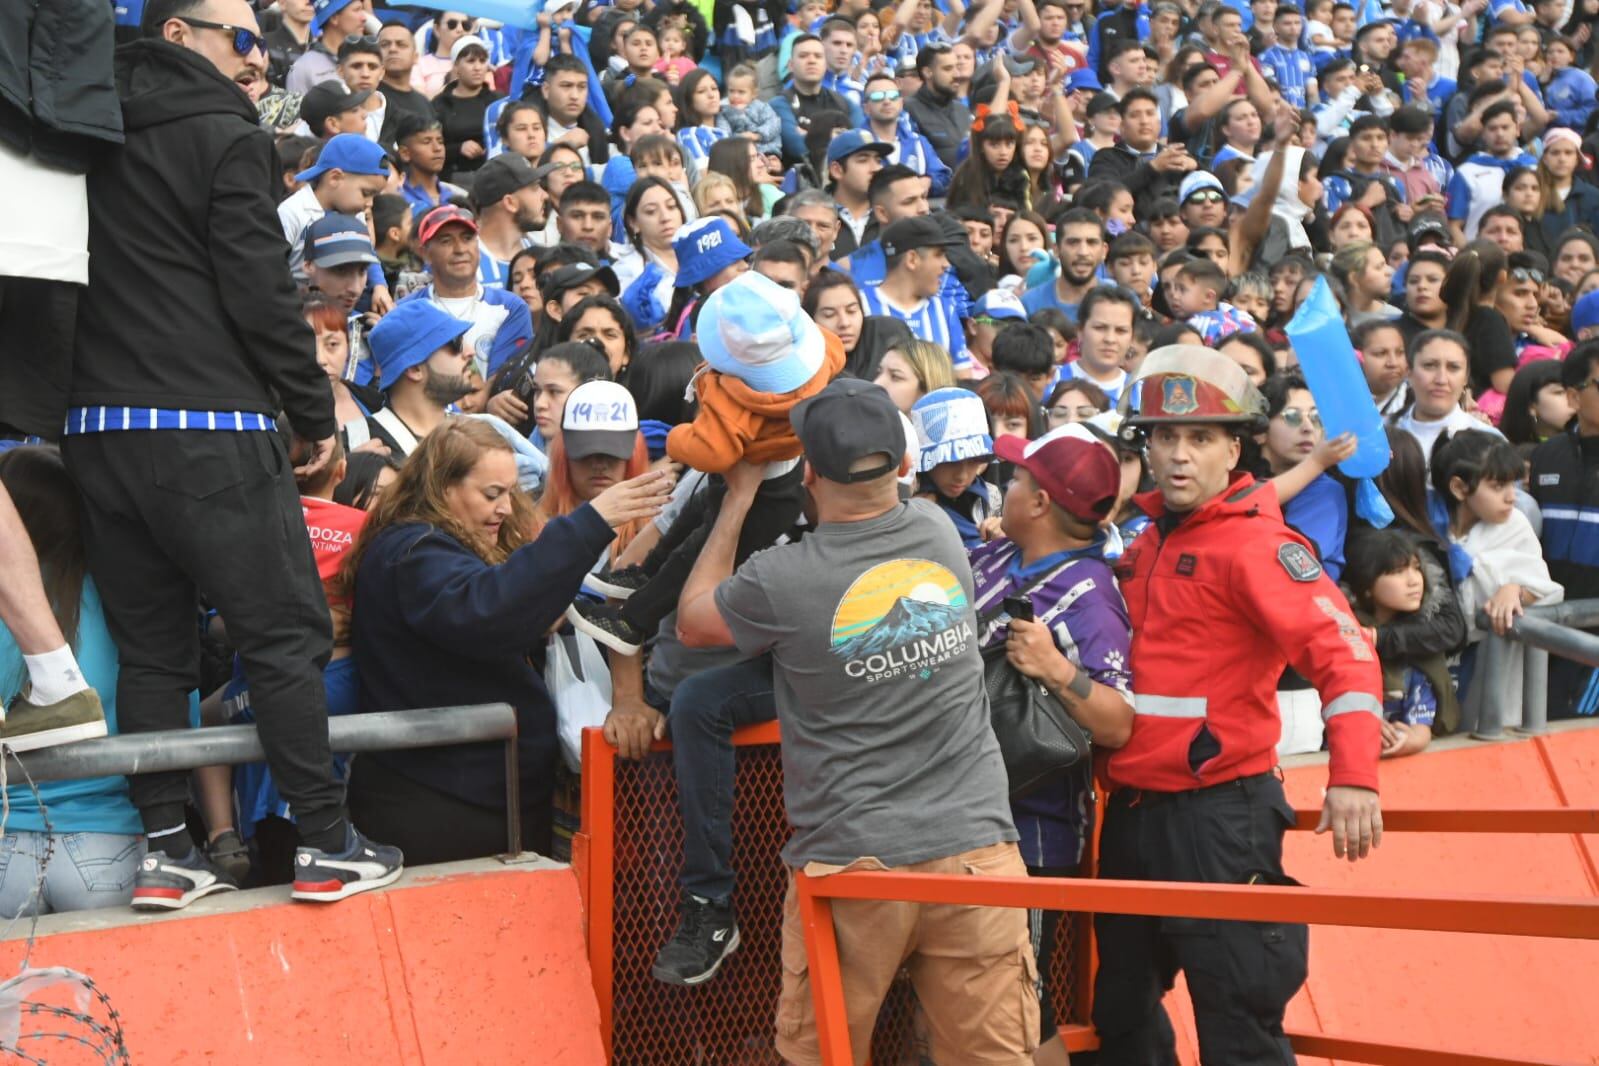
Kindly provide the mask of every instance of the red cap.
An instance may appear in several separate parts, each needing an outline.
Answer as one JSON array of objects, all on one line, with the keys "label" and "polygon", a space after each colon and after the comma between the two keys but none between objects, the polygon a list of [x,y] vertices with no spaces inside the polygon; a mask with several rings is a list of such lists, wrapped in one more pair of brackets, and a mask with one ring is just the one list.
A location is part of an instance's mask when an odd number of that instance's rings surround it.
[{"label": "red cap", "polygon": [[1120,491],[1120,463],[1112,450],[1080,425],[1067,424],[1031,442],[1015,436],[995,437],[993,446],[997,457],[1026,470],[1054,503],[1082,521],[1096,523],[1108,516]]},{"label": "red cap", "polygon": [[453,223],[465,225],[475,234],[478,230],[478,226],[472,213],[458,206],[446,204],[431,209],[423,215],[418,224],[418,239],[420,244],[425,245],[445,226]]}]

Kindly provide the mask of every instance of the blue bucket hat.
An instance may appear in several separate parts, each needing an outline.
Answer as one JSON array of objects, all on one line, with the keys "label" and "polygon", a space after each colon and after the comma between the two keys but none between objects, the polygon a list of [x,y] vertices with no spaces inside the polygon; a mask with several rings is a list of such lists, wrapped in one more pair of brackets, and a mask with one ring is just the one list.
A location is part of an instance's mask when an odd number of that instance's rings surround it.
[{"label": "blue bucket hat", "polygon": [[755,390],[776,393],[791,392],[808,382],[824,364],[825,342],[820,330],[801,307],[798,294],[751,270],[711,294],[701,307],[696,334],[704,358],[713,369],[737,378]]},{"label": "blue bucket hat", "polygon": [[313,181],[334,168],[348,173],[364,175],[388,176],[387,155],[381,147],[361,134],[346,133],[334,136],[325,145],[313,166],[295,175],[295,181],[303,183]]},{"label": "blue bucket hat", "polygon": [[920,451],[918,470],[924,474],[940,464],[993,457],[994,451],[986,407],[981,397],[965,388],[947,387],[932,391],[916,402],[911,411],[911,419],[916,430]]},{"label": "blue bucket hat", "polygon": [[313,7],[313,17],[310,28],[312,35],[320,35],[327,21],[351,4],[352,0],[314,0]]},{"label": "blue bucket hat", "polygon": [[427,299],[418,297],[402,301],[372,329],[368,336],[371,352],[379,370],[382,386],[385,390],[391,387],[407,369],[425,362],[434,353],[472,328],[473,323],[454,318]]},{"label": "blue bucket hat", "polygon": [[727,267],[750,256],[753,252],[737,235],[727,220],[717,216],[709,216],[697,220],[679,229],[673,241],[673,250],[679,266],[675,281],[677,287],[688,288],[708,280]]}]

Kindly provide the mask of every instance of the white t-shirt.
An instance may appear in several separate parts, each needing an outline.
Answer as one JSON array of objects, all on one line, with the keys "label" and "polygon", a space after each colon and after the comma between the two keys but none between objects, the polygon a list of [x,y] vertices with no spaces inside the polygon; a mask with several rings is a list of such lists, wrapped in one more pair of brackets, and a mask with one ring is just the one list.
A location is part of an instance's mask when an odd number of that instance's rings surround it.
[{"label": "white t-shirt", "polygon": [[0,213],[0,257],[5,275],[87,285],[89,220],[85,176],[46,167],[31,156],[21,154],[0,143],[0,203],[7,205]]},{"label": "white t-shirt", "polygon": [[463,336],[463,347],[471,355],[478,374],[486,380],[489,375],[488,365],[490,353],[497,334],[509,313],[508,307],[488,303],[483,300],[481,286],[472,296],[459,298],[442,298],[430,292],[430,298],[434,304],[455,318],[474,324]]}]

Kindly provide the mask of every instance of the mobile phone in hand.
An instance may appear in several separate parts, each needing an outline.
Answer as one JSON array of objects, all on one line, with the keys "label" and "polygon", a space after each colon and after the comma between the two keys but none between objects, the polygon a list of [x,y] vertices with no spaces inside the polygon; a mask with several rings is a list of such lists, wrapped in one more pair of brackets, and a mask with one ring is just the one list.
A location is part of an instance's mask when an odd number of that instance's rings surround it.
[{"label": "mobile phone in hand", "polygon": [[1003,606],[1006,613],[1012,620],[1019,620],[1031,622],[1035,620],[1033,608],[1029,598],[1025,596],[1012,596],[1003,598]]}]

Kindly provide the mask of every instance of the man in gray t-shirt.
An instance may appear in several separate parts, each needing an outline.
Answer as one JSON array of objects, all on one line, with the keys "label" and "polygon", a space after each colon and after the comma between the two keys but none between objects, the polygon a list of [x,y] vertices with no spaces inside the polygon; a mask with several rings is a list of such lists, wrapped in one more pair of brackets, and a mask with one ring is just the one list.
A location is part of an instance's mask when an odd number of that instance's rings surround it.
[{"label": "man in gray t-shirt", "polygon": [[[742,522],[760,478],[760,468],[743,464],[728,473],[723,509],[680,599],[678,629],[686,646],[736,645],[746,655],[771,652],[782,741],[786,808],[795,832],[783,855],[790,866],[816,876],[841,870],[893,868],[958,875],[1025,876],[1010,814],[1006,773],[989,720],[973,607],[973,580],[954,528],[930,504],[899,501],[897,477],[905,460],[905,438],[898,412],[880,386],[842,378],[794,408],[791,418],[806,454],[805,483],[815,501],[818,527],[799,542],[759,553],[733,572],[733,556]],[[934,1059],[941,1062],[1030,1063],[1040,1029],[1025,911],[864,901],[835,901],[833,907],[852,1048],[864,1055],[881,1000],[902,965],[908,967],[932,1029]],[[785,902],[783,986],[778,1008],[777,1050],[797,1066],[820,1063],[793,882]]]}]

